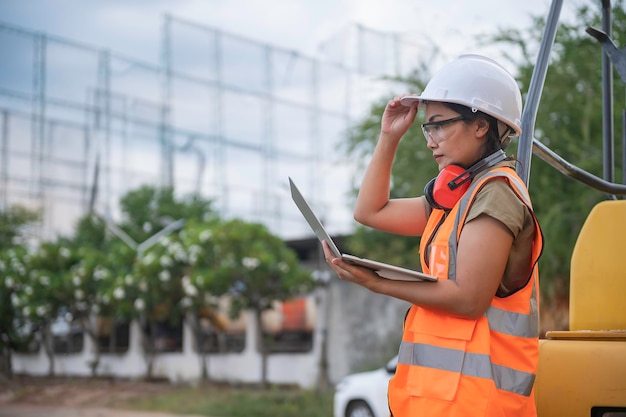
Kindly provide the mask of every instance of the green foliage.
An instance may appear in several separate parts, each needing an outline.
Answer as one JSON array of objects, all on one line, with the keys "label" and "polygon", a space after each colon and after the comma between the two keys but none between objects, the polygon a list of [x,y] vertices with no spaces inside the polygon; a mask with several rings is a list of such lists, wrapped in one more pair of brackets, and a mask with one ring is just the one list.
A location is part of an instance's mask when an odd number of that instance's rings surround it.
[{"label": "green foliage", "polygon": [[174,190],[170,188],[159,189],[152,186],[145,185],[126,194],[120,201],[123,217],[121,224],[122,228],[137,242],[142,242],[173,221],[182,218],[187,220],[210,221],[216,216],[212,208],[212,200],[206,200],[196,195],[189,195],[177,200]]},{"label": "green foliage", "polygon": [[57,317],[61,308],[68,306],[71,302],[71,294],[69,274],[72,267],[79,262],[77,257],[67,246],[67,242],[60,240],[56,242],[45,242],[33,253],[27,265],[28,272],[24,285],[24,296],[29,310],[26,318],[34,324],[42,327],[49,323]]},{"label": "green foliage", "polygon": [[25,228],[37,222],[41,219],[41,212],[27,209],[21,206],[12,206],[5,210],[0,212],[0,251],[6,250],[14,245],[19,243],[17,240],[24,237]]},{"label": "green foliage", "polygon": [[0,347],[9,347],[13,349],[20,349],[26,346],[32,339],[32,334],[26,331],[31,323],[28,319],[31,313],[31,307],[25,297],[30,290],[26,290],[27,284],[27,269],[25,265],[29,262],[30,256],[24,246],[17,245],[0,253],[0,337]]},{"label": "green foliage", "polygon": [[273,300],[285,300],[297,295],[304,294],[311,290],[314,284],[311,274],[301,267],[295,253],[279,238],[273,235],[262,224],[248,223],[241,220],[233,220],[223,223],[214,229],[213,236],[216,254],[219,259],[216,275],[217,288],[222,292],[227,292],[233,299],[233,316],[237,316],[241,309],[250,308],[259,311],[271,308]]}]

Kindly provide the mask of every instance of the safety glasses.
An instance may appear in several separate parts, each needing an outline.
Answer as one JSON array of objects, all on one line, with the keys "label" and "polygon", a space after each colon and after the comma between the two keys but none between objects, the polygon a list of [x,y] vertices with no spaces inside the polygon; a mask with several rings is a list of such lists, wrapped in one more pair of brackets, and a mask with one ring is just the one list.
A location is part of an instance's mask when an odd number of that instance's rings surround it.
[{"label": "safety glasses", "polygon": [[429,138],[438,144],[448,139],[448,138],[443,135],[444,127],[449,125],[452,123],[466,119],[462,116],[458,116],[456,117],[444,120],[424,123],[421,125],[424,136],[427,142]]}]

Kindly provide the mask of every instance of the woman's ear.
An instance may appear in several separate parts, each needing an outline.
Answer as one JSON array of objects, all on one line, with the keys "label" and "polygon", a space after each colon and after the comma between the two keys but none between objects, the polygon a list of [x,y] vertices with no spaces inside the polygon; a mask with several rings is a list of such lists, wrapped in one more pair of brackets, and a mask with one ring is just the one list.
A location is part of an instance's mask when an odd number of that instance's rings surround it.
[{"label": "woman's ear", "polygon": [[476,121],[476,136],[481,137],[483,137],[487,135],[490,126],[488,121],[486,119],[482,118],[478,118]]}]

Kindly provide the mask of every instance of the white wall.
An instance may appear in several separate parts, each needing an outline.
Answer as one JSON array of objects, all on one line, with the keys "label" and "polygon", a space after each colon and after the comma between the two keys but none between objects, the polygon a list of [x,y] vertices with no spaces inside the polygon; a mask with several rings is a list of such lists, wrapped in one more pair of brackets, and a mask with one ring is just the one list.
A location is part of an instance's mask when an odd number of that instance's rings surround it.
[{"label": "white wall", "polygon": [[[249,320],[246,332],[246,348],[240,353],[212,354],[205,356],[209,378],[216,381],[250,383],[255,383],[261,380],[262,357],[255,347],[256,333],[255,320]],[[271,354],[268,358],[268,383],[295,384],[305,388],[311,388],[316,384],[319,346],[319,337],[314,337],[313,349],[308,353],[288,354]],[[200,355],[194,350],[193,332],[185,322],[183,326],[183,352],[161,353],[154,357],[152,377],[160,377],[176,383],[192,383],[200,380],[202,371]],[[132,321],[130,328],[130,345],[128,351],[122,354],[101,353],[98,375],[135,379],[144,378],[147,372],[147,366],[141,345],[141,336],[138,322]],[[94,359],[93,346],[90,339],[84,335],[84,348],[81,353],[71,354],[54,354],[54,367],[55,375],[72,376],[91,376],[91,371],[88,363]],[[24,354],[14,353],[11,358],[14,373],[39,376],[47,375],[49,370],[49,361],[43,348],[36,354]],[[248,312],[251,318],[254,313]]]}]

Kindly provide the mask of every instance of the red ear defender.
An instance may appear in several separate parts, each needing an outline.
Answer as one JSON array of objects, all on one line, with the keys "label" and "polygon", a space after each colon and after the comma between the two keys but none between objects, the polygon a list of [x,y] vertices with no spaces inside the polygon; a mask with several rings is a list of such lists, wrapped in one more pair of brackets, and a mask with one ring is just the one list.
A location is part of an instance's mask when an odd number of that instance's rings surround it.
[{"label": "red ear defender", "polygon": [[433,179],[426,185],[424,192],[428,203],[434,208],[446,210],[452,209],[456,203],[463,195],[469,187],[471,182],[465,180],[470,178],[470,173],[464,168],[458,165],[448,165]]},{"label": "red ear defender", "polygon": [[451,164],[447,166],[434,178],[427,183],[424,190],[424,194],[431,207],[444,210],[451,210],[457,202],[469,188],[471,181],[477,173],[494,166],[498,163],[506,159],[506,154],[500,149],[466,169],[458,165]]}]

